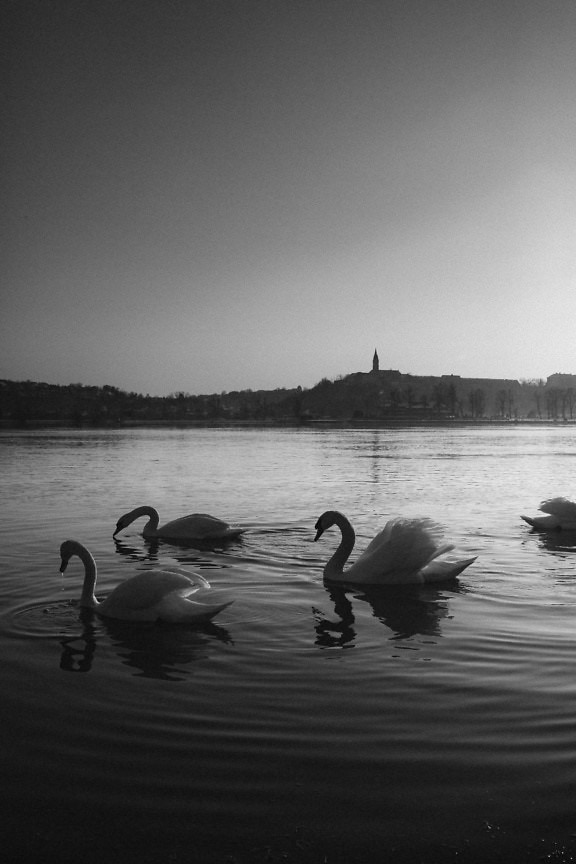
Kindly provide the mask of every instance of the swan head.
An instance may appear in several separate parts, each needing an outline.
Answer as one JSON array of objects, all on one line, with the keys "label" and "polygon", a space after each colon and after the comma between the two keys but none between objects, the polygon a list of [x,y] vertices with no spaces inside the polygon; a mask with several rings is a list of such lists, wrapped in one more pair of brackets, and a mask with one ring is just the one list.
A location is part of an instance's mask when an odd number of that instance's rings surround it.
[{"label": "swan head", "polygon": [[118,519],[113,535],[113,539],[121,531],[127,527],[134,520],[129,516],[132,514],[125,514]]},{"label": "swan head", "polygon": [[323,534],[327,530],[335,524],[336,524],[338,514],[334,511],[325,511],[318,519],[315,525],[316,534],[314,540],[317,541]]},{"label": "swan head", "polygon": [[60,551],[61,560],[60,569],[60,573],[64,573],[71,557],[75,554],[77,554],[77,545],[75,541],[67,540],[61,544]]}]

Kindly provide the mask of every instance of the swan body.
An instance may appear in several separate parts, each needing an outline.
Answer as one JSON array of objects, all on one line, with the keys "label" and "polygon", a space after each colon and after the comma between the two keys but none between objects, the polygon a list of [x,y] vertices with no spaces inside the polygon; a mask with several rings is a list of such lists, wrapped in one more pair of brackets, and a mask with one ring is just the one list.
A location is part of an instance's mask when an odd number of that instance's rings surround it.
[{"label": "swan body", "polygon": [[134,521],[143,516],[148,516],[148,521],[143,529],[143,536],[148,539],[155,538],[189,540],[209,540],[232,539],[244,533],[244,529],[231,527],[222,520],[207,514],[192,514],[170,521],[159,527],[159,515],[156,509],[150,506],[140,506],[121,516],[117,523],[113,536],[115,536]]},{"label": "swan body", "polygon": [[529,517],[524,515],[520,516],[526,523],[537,530],[546,531],[554,531],[563,530],[576,531],[576,503],[564,497],[556,497],[541,502],[538,509],[546,515]]},{"label": "swan body", "polygon": [[190,600],[188,596],[201,588],[210,589],[210,583],[198,574],[193,572],[193,578],[177,568],[153,569],[140,572],[120,584],[100,603],[94,593],[97,577],[96,562],[87,548],[77,541],[67,539],[60,547],[61,560],[60,573],[64,572],[71,558],[77,555],[84,564],[85,574],[80,603],[80,607],[93,609],[101,616],[133,622],[148,622],[163,621],[173,623],[201,623],[209,620],[233,601],[211,605]]},{"label": "swan body", "polygon": [[344,566],[354,548],[355,533],[348,519],[338,511],[325,511],[316,523],[316,541],[330,527],[336,525],[341,529],[342,538],[337,550],[324,567],[325,580],[349,583],[390,585],[395,584],[416,584],[445,581],[453,579],[474,561],[476,557],[455,561],[439,560],[439,556],[452,550],[454,545],[442,543],[442,529],[428,518],[396,518],[387,522],[383,530],[377,534],[353,565],[344,571]]}]

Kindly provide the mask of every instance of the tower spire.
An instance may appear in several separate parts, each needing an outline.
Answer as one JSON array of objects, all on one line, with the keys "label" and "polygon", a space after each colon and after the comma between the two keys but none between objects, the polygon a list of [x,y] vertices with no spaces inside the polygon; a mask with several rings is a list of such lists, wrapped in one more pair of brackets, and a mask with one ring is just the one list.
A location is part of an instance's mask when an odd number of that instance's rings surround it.
[{"label": "tower spire", "polygon": [[378,372],[379,370],[379,360],[376,348],[374,354],[373,358],[372,371],[374,372]]}]

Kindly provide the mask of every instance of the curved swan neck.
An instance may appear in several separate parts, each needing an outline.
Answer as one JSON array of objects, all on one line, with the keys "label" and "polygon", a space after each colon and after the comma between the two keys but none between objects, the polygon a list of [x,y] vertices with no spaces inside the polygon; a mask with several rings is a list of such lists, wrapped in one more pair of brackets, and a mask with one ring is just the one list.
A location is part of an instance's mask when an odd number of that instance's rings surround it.
[{"label": "curved swan neck", "polygon": [[326,564],[323,571],[325,577],[332,579],[336,579],[345,580],[344,566],[350,555],[355,545],[355,533],[353,527],[344,515],[336,511],[331,514],[331,524],[335,524],[340,528],[341,534],[341,541],[338,547],[332,556]]},{"label": "curved swan neck", "polygon": [[144,537],[155,535],[159,524],[159,515],[155,508],[144,504],[143,506],[139,507],[132,511],[132,521],[141,517],[142,516],[147,516],[149,517],[148,521],[144,527],[142,532]]},{"label": "curved swan neck", "polygon": [[97,577],[97,572],[96,563],[90,552],[83,546],[79,543],[74,543],[74,552],[80,559],[84,565],[85,572],[84,579],[80,601],[80,606],[87,608],[94,608],[99,605],[94,593]]}]

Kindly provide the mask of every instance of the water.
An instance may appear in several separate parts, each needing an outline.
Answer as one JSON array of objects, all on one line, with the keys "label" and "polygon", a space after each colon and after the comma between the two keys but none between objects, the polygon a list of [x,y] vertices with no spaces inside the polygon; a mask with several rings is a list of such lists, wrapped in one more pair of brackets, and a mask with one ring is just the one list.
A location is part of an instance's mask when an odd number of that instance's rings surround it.
[{"label": "water", "polygon": [[[0,835],[5,861],[239,864],[258,862],[449,862],[574,860],[576,753],[576,537],[535,535],[519,518],[546,496],[573,493],[576,439],[571,428],[508,428],[425,430],[157,430],[0,433],[0,468],[2,479],[0,636],[2,701],[0,775],[3,802]],[[338,541],[336,528],[314,545],[314,521],[325,508],[341,509],[355,525],[360,549],[391,515],[429,515],[442,522],[463,556],[480,556],[455,585],[346,591],[325,588],[320,570]],[[69,536],[85,543],[98,561],[100,596],[150,560],[195,569],[234,604],[203,628],[137,625],[102,620],[77,608],[82,572],[77,558],[60,576],[58,546]],[[214,550],[145,543],[136,522],[113,543],[112,534],[118,515],[144,502],[158,508],[162,522],[190,512],[208,512],[249,528],[241,541]]]}]

